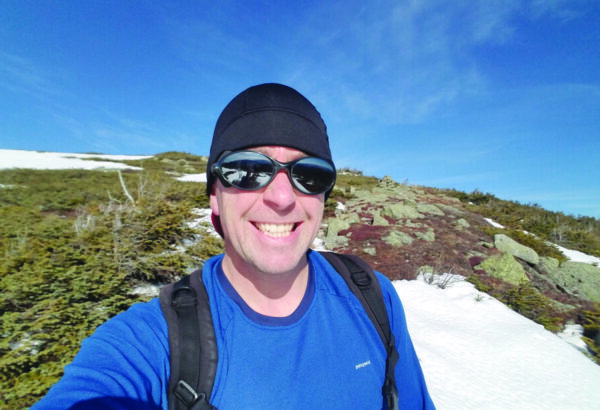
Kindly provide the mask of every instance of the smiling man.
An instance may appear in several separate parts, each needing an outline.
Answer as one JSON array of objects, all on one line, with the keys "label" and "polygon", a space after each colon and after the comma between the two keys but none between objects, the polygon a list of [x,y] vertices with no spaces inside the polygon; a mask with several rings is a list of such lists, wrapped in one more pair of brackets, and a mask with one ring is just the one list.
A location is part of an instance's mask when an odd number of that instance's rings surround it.
[{"label": "smiling man", "polygon": [[[207,191],[210,197],[213,225],[225,241],[225,253],[207,261],[202,270],[194,273],[190,283],[202,283],[208,304],[209,328],[200,326],[215,336],[215,377],[206,398],[172,375],[198,364],[174,343],[197,345],[198,341],[188,334],[174,331],[170,305],[175,297],[158,300],[136,305],[103,325],[88,339],[62,379],[35,408],[54,408],[237,409],[381,409],[387,406],[382,389],[390,373],[394,375],[398,407],[408,409],[434,409],[408,332],[402,306],[390,280],[376,272],[391,333],[393,356],[399,359],[392,367],[387,360],[390,353],[357,296],[324,256],[309,249],[321,225],[324,203],[334,186],[336,175],[325,124],[316,108],[296,90],[280,84],[262,84],[243,91],[226,106],[216,123],[207,169]],[[186,284],[181,289],[187,293],[191,286]]]}]

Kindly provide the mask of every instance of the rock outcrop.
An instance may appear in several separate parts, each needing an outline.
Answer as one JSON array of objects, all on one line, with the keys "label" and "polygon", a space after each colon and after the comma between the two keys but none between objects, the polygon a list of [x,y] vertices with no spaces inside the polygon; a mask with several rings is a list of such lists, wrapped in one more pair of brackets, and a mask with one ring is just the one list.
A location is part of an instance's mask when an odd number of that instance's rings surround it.
[{"label": "rock outcrop", "polygon": [[539,257],[537,253],[532,249],[526,246],[520,244],[506,235],[502,234],[496,234],[494,237],[494,243],[496,248],[502,252],[508,253],[531,264],[536,265],[539,263]]},{"label": "rock outcrop", "polygon": [[522,281],[527,281],[529,280],[522,265],[509,253],[503,253],[499,254],[495,254],[486,259],[480,264],[474,267],[477,270],[481,270],[494,277],[505,281],[514,285],[518,285]]},{"label": "rock outcrop", "polygon": [[546,266],[548,277],[561,289],[580,298],[595,302],[600,303],[600,268],[586,263],[568,261],[563,263],[556,267],[552,267]]},{"label": "rock outcrop", "polygon": [[554,258],[540,257],[535,250],[516,241],[506,234],[500,233],[493,235],[488,234],[490,225],[483,217],[469,211],[468,206],[453,198],[442,194],[437,190],[397,183],[387,176],[371,189],[360,189],[357,185],[346,189],[344,204],[328,214],[321,237],[326,247],[339,252],[353,253],[363,257],[377,269],[392,279],[414,279],[424,265],[439,273],[451,272],[465,276],[484,275],[514,285],[528,281],[541,292],[552,298],[567,309],[578,305],[580,301],[600,302],[600,268],[587,264],[567,262],[561,264]]}]

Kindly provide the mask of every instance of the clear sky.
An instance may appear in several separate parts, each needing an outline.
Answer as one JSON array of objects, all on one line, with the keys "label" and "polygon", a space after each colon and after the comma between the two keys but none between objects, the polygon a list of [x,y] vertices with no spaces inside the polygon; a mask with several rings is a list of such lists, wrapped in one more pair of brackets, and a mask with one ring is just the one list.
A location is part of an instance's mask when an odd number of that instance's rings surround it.
[{"label": "clear sky", "polygon": [[463,0],[327,1],[116,1],[6,0],[0,2],[0,148],[114,154],[152,154],[174,150],[207,156],[215,120],[227,102],[246,87],[265,82],[280,82],[296,88],[316,105],[327,124],[337,167],[352,167],[379,178],[388,175],[400,182],[467,191],[478,190],[523,203],[536,203],[548,209],[600,218],[600,2],[596,0]]}]

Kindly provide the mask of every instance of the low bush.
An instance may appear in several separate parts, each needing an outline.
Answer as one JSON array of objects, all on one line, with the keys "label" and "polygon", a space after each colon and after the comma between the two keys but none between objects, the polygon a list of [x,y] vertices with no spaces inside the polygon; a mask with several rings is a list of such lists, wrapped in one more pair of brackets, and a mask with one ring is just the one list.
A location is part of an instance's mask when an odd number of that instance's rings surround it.
[{"label": "low bush", "polygon": [[[123,184],[130,194],[131,200],[127,198],[116,171],[50,171],[12,170],[0,171],[0,184],[12,186],[2,189],[0,199],[0,371],[0,408],[27,408],[40,398],[61,376],[63,367],[73,359],[83,339],[93,332],[97,326],[137,302],[145,301],[148,297],[132,295],[133,286],[141,281],[168,282],[189,272],[191,268],[200,267],[207,258],[222,251],[222,241],[190,228],[188,223],[193,217],[192,208],[208,206],[204,184],[179,182],[162,171],[166,167],[182,167],[181,159],[190,162],[187,156],[163,155],[157,163],[156,172],[122,172]],[[181,245],[185,243],[195,243],[189,249]]]},{"label": "low bush", "polygon": [[444,190],[448,195],[457,198],[469,206],[471,210],[494,220],[509,229],[531,232],[543,241],[547,241],[592,255],[600,256],[600,220],[592,217],[567,215],[561,212],[554,212],[546,210],[535,204],[523,204],[513,201],[502,200],[489,193],[483,193],[477,190],[467,193],[455,190]]},{"label": "low bush", "polygon": [[516,286],[492,277],[474,274],[466,279],[475,286],[477,290],[489,294],[502,302],[512,309],[524,316],[542,325],[550,331],[555,332],[560,330],[564,321],[562,314],[556,310],[551,300],[542,294],[528,281],[523,281]]},{"label": "low bush", "polygon": [[500,300],[512,309],[526,317],[542,325],[547,329],[553,332],[558,332],[561,328],[563,319],[555,310],[552,305],[551,300],[546,297],[537,291],[529,281],[523,281],[516,286],[509,286],[501,296]]},{"label": "low bush", "polygon": [[581,317],[583,324],[584,332],[583,339],[587,345],[588,349],[596,363],[600,364],[600,305],[596,305],[594,309],[586,310],[582,310]]}]

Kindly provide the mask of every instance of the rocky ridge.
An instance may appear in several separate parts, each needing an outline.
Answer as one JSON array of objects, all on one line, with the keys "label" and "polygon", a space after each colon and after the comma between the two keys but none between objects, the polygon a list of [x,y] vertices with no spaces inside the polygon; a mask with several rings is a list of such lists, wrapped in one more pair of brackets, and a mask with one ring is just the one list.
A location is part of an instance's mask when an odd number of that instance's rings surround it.
[{"label": "rocky ridge", "polygon": [[320,236],[328,250],[358,254],[391,279],[414,279],[420,272],[449,273],[478,278],[494,286],[505,284],[517,285],[527,281],[541,293],[553,300],[556,307],[565,312],[572,311],[583,304],[600,303],[600,268],[591,264],[567,261],[560,263],[557,259],[538,255],[535,250],[521,244],[506,234],[489,235],[490,222],[480,215],[469,210],[464,203],[435,189],[396,183],[390,177],[384,177],[372,189],[346,188],[344,194],[347,199],[334,210],[326,213]]}]

